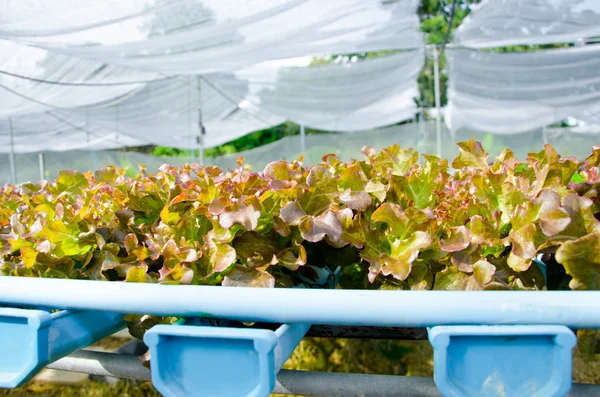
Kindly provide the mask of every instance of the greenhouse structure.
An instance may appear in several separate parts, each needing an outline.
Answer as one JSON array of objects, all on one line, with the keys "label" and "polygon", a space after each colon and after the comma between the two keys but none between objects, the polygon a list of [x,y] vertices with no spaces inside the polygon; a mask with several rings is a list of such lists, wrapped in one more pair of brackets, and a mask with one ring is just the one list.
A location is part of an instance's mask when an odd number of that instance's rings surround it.
[{"label": "greenhouse structure", "polygon": [[[450,22],[442,43],[429,40],[422,26],[423,0],[21,0],[0,2],[0,246],[0,390],[20,388],[46,368],[148,382],[163,396],[402,396],[505,397],[600,396],[600,386],[573,381],[573,352],[576,347],[600,354],[600,65],[600,0],[439,0]],[[433,377],[287,369],[284,365],[305,337],[428,341],[433,351]],[[298,127],[299,133],[239,152],[210,157],[207,151],[285,122]],[[88,347],[127,328],[136,353],[94,351]],[[161,146],[186,151],[184,156],[154,156],[134,148]],[[429,106],[422,88],[431,82],[432,101]],[[469,13],[450,35],[454,17]]]}]

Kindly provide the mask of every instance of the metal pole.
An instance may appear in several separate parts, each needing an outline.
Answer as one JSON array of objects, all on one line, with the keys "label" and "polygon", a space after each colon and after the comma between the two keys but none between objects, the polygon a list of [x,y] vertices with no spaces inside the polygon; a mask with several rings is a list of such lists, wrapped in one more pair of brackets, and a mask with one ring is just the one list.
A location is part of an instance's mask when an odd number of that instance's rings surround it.
[{"label": "metal pole", "polygon": [[12,120],[10,116],[8,119],[8,125],[10,144],[10,152],[9,157],[10,165],[11,181],[12,185],[17,183],[16,169],[16,165],[14,149],[14,140],[13,135]]},{"label": "metal pole", "polygon": [[545,146],[548,142],[547,133],[547,127],[545,124],[542,128],[543,143]]},{"label": "metal pole", "polygon": [[200,124],[201,131],[200,135],[197,137],[197,141],[199,149],[199,156],[198,154],[199,159],[199,163],[204,166],[204,135],[204,127]]},{"label": "metal pole", "polygon": [[436,117],[436,128],[437,150],[437,154],[441,159],[442,153],[442,144],[441,121],[441,110],[440,87],[439,64],[439,55],[438,51],[437,46],[433,46],[434,70],[434,83],[435,95]]},{"label": "metal pole", "polygon": [[429,124],[426,119],[426,112],[424,107],[421,111],[420,118],[421,122],[421,126],[425,142],[428,142],[429,138]]},{"label": "metal pole", "polygon": [[300,137],[301,151],[302,155],[305,155],[306,150],[305,135],[305,130],[304,125],[300,125]]},{"label": "metal pole", "polygon": [[59,370],[75,372],[81,372],[99,376],[106,376],[129,379],[140,380],[151,380],[150,370],[144,366],[136,356],[132,355],[81,350],[66,357],[60,359],[48,365],[48,368]]},{"label": "metal pole", "polygon": [[39,169],[40,175],[40,180],[44,180],[45,178],[45,168],[44,153],[41,152],[39,153],[38,154]]},{"label": "metal pole", "polygon": [[442,397],[432,378],[383,375],[337,373],[302,371],[284,370],[279,373],[273,393],[278,394],[288,394],[306,396],[333,397],[342,396],[368,396],[372,397],[395,396],[436,397]]},{"label": "metal pole", "polygon": [[[348,326],[320,325],[316,324],[311,326],[305,336],[312,337],[352,338],[373,339],[400,340],[426,340],[428,336],[426,328],[389,327],[365,326]],[[254,324],[251,328],[257,328],[275,330],[279,327],[279,324],[273,323],[263,323],[259,322]],[[228,321],[226,326],[241,328],[247,327],[243,323],[234,321]]]},{"label": "metal pole", "polygon": [[193,163],[195,162],[195,153],[194,142],[192,130],[191,113],[191,100],[192,80],[192,76],[188,76],[187,82],[188,91],[187,89],[188,97],[188,107],[187,111],[188,123],[188,130],[190,141],[191,148],[190,149],[190,162]]},{"label": "metal pole", "polygon": [[204,141],[205,129],[203,124],[202,105],[201,79],[201,76],[197,76],[197,87],[199,98],[199,110],[198,117],[199,134],[197,140],[199,151],[198,158],[199,156],[199,163],[204,166]]},{"label": "metal pole", "polygon": [[[350,396],[381,397],[391,396],[420,397],[442,397],[435,384],[433,379],[428,377],[381,375],[340,373],[282,370],[277,376],[276,385],[272,393],[277,394],[329,397]],[[571,390],[566,397],[600,396],[600,386],[590,384],[573,384]]]},{"label": "metal pole", "polygon": [[[277,376],[275,387],[273,393],[278,394],[330,397],[345,396],[366,396],[373,397],[398,396],[441,397],[433,379],[428,377],[380,375],[281,370]],[[75,372],[81,372],[101,376],[141,380],[151,380],[151,373],[139,360],[136,356],[131,355],[81,350],[48,365],[48,368]],[[573,384],[572,388],[566,397],[600,396],[600,389],[599,385]]]}]

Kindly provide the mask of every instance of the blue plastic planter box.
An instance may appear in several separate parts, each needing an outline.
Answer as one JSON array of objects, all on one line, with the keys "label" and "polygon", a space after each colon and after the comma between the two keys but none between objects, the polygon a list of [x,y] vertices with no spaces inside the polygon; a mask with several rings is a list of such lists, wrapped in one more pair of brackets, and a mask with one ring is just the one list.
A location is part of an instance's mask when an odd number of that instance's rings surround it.
[{"label": "blue plastic planter box", "polygon": [[572,331],[563,326],[446,326],[434,327],[429,330],[429,339],[434,349],[434,377],[437,387],[444,396],[451,397],[465,396],[482,397],[553,397],[563,396],[571,389],[572,363],[572,350],[576,343],[576,338]]},{"label": "blue plastic planter box", "polygon": [[79,311],[60,311],[55,313],[39,310],[31,310],[0,307],[0,388],[13,388],[27,381],[48,364],[73,352],[89,345],[121,329],[125,326],[123,315],[109,312]]},{"label": "blue plastic planter box", "polygon": [[311,326],[304,324],[283,325],[275,331],[270,330],[186,325],[158,325],[149,330],[143,339],[150,349],[152,381],[157,390],[166,397],[217,396],[250,396],[255,397],[268,396],[274,388],[277,373]]}]

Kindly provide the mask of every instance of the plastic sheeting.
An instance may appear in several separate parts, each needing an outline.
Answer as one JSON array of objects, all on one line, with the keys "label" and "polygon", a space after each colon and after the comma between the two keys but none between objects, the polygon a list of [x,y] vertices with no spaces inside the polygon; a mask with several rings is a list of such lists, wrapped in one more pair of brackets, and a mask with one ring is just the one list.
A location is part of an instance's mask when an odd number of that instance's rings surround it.
[{"label": "plastic sheeting", "polygon": [[[421,154],[436,154],[437,145],[435,125],[433,121],[421,123],[411,123],[359,132],[311,135],[305,136],[306,152],[302,153],[299,135],[287,137],[267,145],[247,151],[221,157],[208,159],[209,164],[218,166],[225,169],[236,167],[236,160],[238,156],[244,157],[246,163],[250,164],[254,170],[260,170],[272,161],[281,159],[291,161],[304,155],[304,164],[317,164],[325,154],[333,153],[345,161],[364,158],[361,149],[366,145],[378,150],[396,144],[406,148],[414,148]],[[510,135],[499,135],[465,128],[453,133],[444,126],[442,130],[442,150],[441,157],[450,161],[460,154],[456,142],[467,141],[474,137],[490,153],[490,160],[499,155],[504,148],[510,148],[518,159],[524,160],[528,153],[542,150],[545,143],[551,144],[561,155],[584,159],[592,153],[591,147],[600,143],[600,129],[585,131],[570,128],[542,129]]]},{"label": "plastic sheeting", "polygon": [[113,0],[100,4],[95,0],[80,0],[74,8],[71,0],[60,0],[49,3],[35,0],[20,0],[18,4],[0,3],[0,38],[43,48],[67,55],[140,70],[147,70],[170,74],[193,74],[230,71],[265,61],[313,54],[346,53],[396,49],[413,49],[422,47],[423,40],[416,11],[418,0],[339,0],[331,3],[318,0],[252,0],[241,2],[237,0],[137,0],[124,2]]},{"label": "plastic sheeting", "polygon": [[[325,154],[334,153],[343,160],[362,159],[361,148],[366,145],[379,149],[396,144],[406,148],[414,148],[423,154],[436,153],[435,122],[426,123],[412,123],[358,132],[309,135],[305,137],[306,151],[302,154],[300,136],[291,136],[251,150],[216,158],[206,158],[205,163],[227,169],[235,168],[238,155],[244,157],[246,163],[251,165],[253,170],[261,171],[269,162],[282,159],[292,161],[303,155],[305,164],[316,164]],[[451,160],[458,155],[457,141],[465,141],[475,137],[490,154],[490,158],[499,155],[503,148],[508,147],[514,151],[518,159],[525,159],[527,153],[543,150],[543,143],[549,143],[563,156],[573,156],[583,159],[590,155],[592,146],[600,143],[600,129],[557,128],[544,131],[540,129],[530,132],[511,135],[498,135],[465,129],[460,130],[452,134],[444,127],[442,133],[442,157]],[[190,162],[190,157],[158,157],[137,153],[106,151],[93,152],[76,151],[44,153],[45,179],[55,178],[60,169],[75,169],[83,172],[100,168],[106,165],[115,165],[135,172],[139,164],[145,164],[149,171],[156,172],[161,165],[166,163],[178,166]],[[40,179],[38,154],[16,154],[16,164],[17,178],[18,182],[35,181]],[[0,183],[6,183],[10,181],[8,154],[0,154]]]},{"label": "plastic sheeting", "polygon": [[[417,110],[413,97],[418,96],[417,77],[424,61],[423,50],[415,50],[343,64],[294,67],[268,62],[233,73],[214,73],[201,76],[180,76],[144,84],[144,88],[133,92],[113,106],[71,110],[57,109],[50,112],[12,116],[16,152],[29,152],[50,150],[91,149],[149,144],[154,144],[182,148],[198,148],[199,122],[200,116],[206,131],[202,145],[206,147],[218,146],[253,131],[270,127],[289,120],[318,129],[354,131],[388,125],[412,118]],[[0,152],[10,151],[7,119],[0,126]]]},{"label": "plastic sheeting", "polygon": [[508,53],[484,52],[461,49],[453,49],[448,51],[450,65],[448,98],[449,102],[446,115],[446,121],[453,131],[464,127],[501,134],[511,134],[531,130],[564,120],[570,116],[589,122],[600,122],[600,45],[591,45],[584,47],[572,47],[561,49],[530,52]]},{"label": "plastic sheeting", "polygon": [[[114,165],[121,168],[126,168],[130,170],[130,175],[137,170],[140,164],[146,164],[149,171],[156,172],[162,164],[167,163],[178,166],[190,162],[190,158],[169,157],[165,158],[132,152],[122,152],[106,150],[97,152],[83,151],[51,152],[43,154],[44,179],[52,180],[57,177],[60,170],[68,169],[83,172],[96,170],[108,165]],[[31,182],[36,182],[40,180],[40,159],[37,153],[22,153],[15,156],[16,177],[18,183]],[[9,160],[9,155],[4,153],[0,155],[0,184],[11,183]]]},{"label": "plastic sheeting", "polygon": [[454,34],[454,43],[459,45],[476,48],[489,47],[498,47],[522,44],[527,45],[577,42],[578,40],[600,36],[600,0],[484,0],[463,22]]}]

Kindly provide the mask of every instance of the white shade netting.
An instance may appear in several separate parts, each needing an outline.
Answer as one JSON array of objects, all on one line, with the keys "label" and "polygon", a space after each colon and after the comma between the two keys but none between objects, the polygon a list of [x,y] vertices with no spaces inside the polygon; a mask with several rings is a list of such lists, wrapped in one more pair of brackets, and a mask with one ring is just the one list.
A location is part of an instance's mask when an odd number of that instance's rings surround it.
[{"label": "white shade netting", "polygon": [[140,70],[153,71],[169,74],[195,74],[234,70],[268,60],[316,54],[345,53],[395,49],[413,49],[421,47],[423,40],[416,11],[419,2],[415,0],[342,0],[331,2],[316,0],[252,0],[241,2],[237,0],[139,0],[126,2],[111,0],[100,5],[96,0],[81,0],[75,8],[70,0],[43,2],[35,0],[23,0],[16,3],[8,2],[0,3],[0,38],[46,49],[71,56]]},{"label": "white shade netting", "polygon": [[[0,2],[0,140],[0,151],[26,152],[81,149],[89,150],[148,144],[193,148],[217,146],[253,131],[274,126],[288,119],[314,128],[353,130],[373,128],[412,118],[417,109],[412,98],[418,96],[416,80],[423,63],[423,38],[419,30],[416,0],[342,0],[330,3],[313,0],[240,1],[236,0],[143,0],[98,2],[82,0],[74,8],[72,0],[47,1],[25,0],[17,2]],[[382,59],[309,67],[311,55],[385,50],[402,49],[400,53]],[[198,141],[200,122],[207,133]]]},{"label": "white shade netting", "polygon": [[[197,142],[200,102],[196,93],[196,84],[190,85],[183,81],[176,79],[172,81],[163,81],[150,84],[141,91],[114,106],[87,110],[55,110],[0,119],[0,152],[7,152],[11,151],[9,125],[11,126],[14,144],[12,148],[17,152],[57,151],[78,149],[91,150],[153,144],[187,148],[200,148]],[[204,138],[204,147],[217,146],[253,131],[279,124],[285,120],[257,111],[253,115],[243,111],[222,95],[209,90],[208,86],[203,88],[202,114],[207,133]]]},{"label": "white shade netting", "polygon": [[155,80],[160,77],[157,73],[134,71],[130,69],[105,65],[96,61],[89,61],[54,53],[41,49],[21,45],[0,39],[0,117],[4,117],[37,112],[50,109],[69,109],[73,108],[86,109],[106,107],[118,102],[135,92],[144,88],[146,82]]},{"label": "white shade netting", "polygon": [[449,62],[449,76],[448,103],[446,121],[452,130],[457,130],[464,127],[501,134],[509,134],[531,130],[564,120],[570,116],[590,122],[600,119],[600,45],[585,46],[530,52],[508,53],[484,52],[461,49],[448,50]]},{"label": "white shade netting", "polygon": [[230,75],[205,76],[218,88],[241,103],[250,111],[261,109],[279,117],[316,129],[336,131],[357,131],[389,125],[412,118],[417,111],[415,100],[419,95],[417,80],[424,63],[424,50],[415,50],[343,64],[332,64],[309,67],[280,67],[268,63],[245,69]]},{"label": "white shade netting", "polygon": [[[103,144],[111,147],[152,144],[183,148],[199,148],[198,136],[200,116],[206,132],[200,145],[206,148],[220,145],[253,131],[270,127],[289,120],[315,128],[348,131],[373,128],[396,123],[413,117],[417,110],[413,97],[418,96],[417,78],[424,60],[423,50],[416,50],[353,62],[312,66],[306,64],[311,59],[289,60],[285,62],[268,62],[233,73],[216,73],[199,76],[177,76],[144,84],[143,88],[132,92],[112,106],[97,106],[86,109],[57,109],[43,113],[12,116],[14,142],[24,142],[13,146],[16,152],[48,150],[65,150],[67,143],[69,149],[94,149],[88,137],[112,137]],[[0,124],[0,139],[9,140],[8,121]],[[70,134],[82,138],[64,143],[59,139]],[[0,151],[10,151],[10,145],[2,145]],[[284,66],[300,62],[305,66]],[[61,129],[60,134],[50,132]]]},{"label": "white shade netting", "polygon": [[600,36],[600,1],[596,0],[484,0],[467,16],[454,34],[454,43],[463,46],[476,48],[491,47],[501,47],[521,44],[526,45],[564,43],[572,43],[583,39]]},{"label": "white shade netting", "polygon": [[206,148],[220,145],[253,131],[270,127],[281,123],[286,120],[264,112],[259,109],[251,113],[239,108],[238,103],[214,88],[203,79],[183,77],[172,80],[151,83],[142,91],[113,107],[83,113],[75,111],[68,113],[70,117],[81,119],[85,116],[90,124],[117,131],[145,143],[181,148],[198,148],[199,122],[200,116],[206,132],[201,145]]}]

